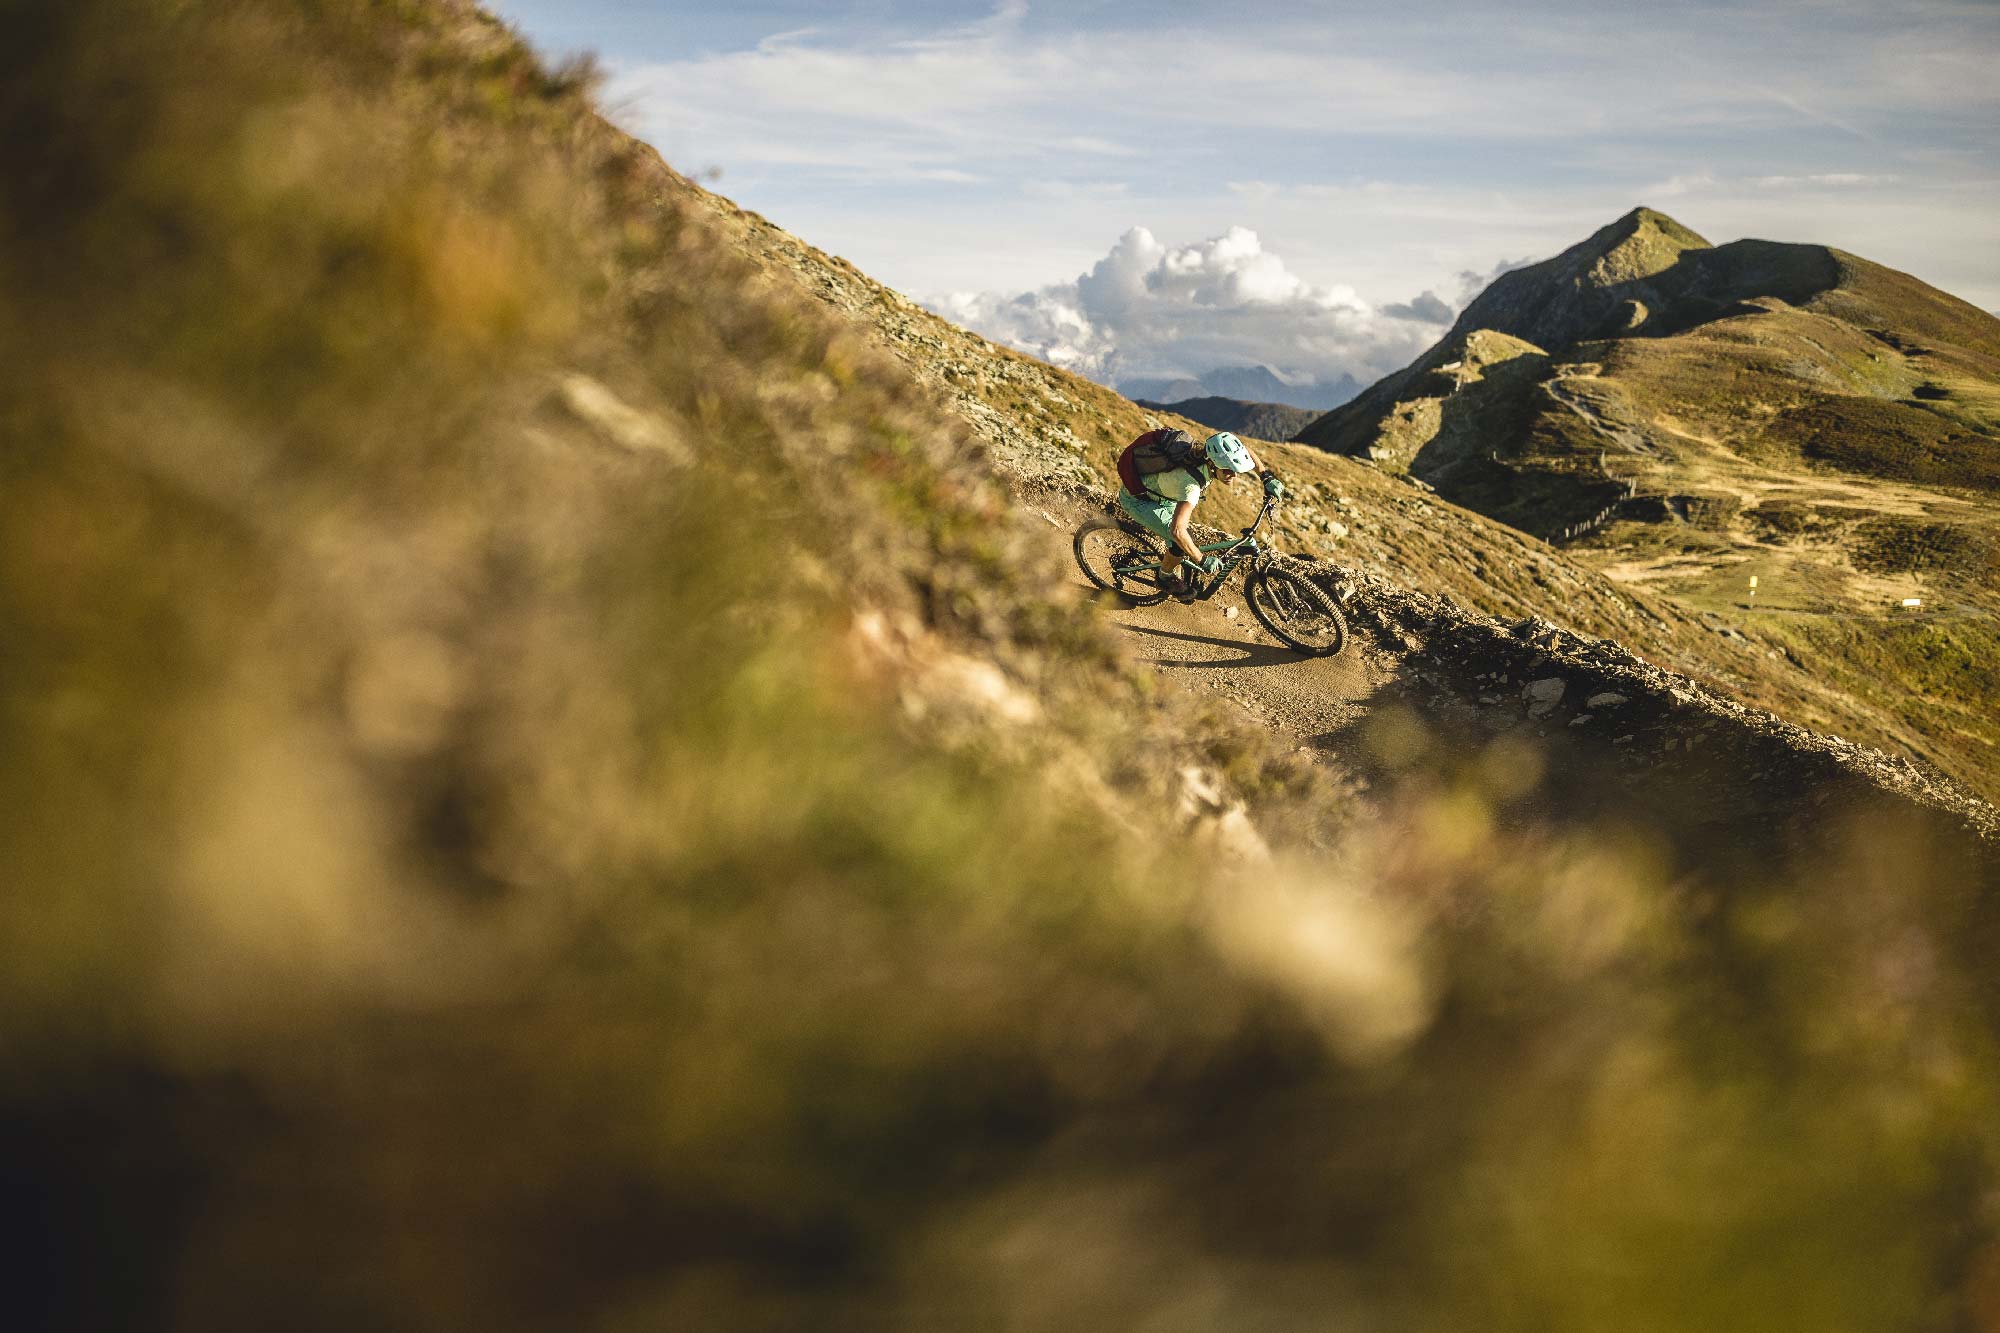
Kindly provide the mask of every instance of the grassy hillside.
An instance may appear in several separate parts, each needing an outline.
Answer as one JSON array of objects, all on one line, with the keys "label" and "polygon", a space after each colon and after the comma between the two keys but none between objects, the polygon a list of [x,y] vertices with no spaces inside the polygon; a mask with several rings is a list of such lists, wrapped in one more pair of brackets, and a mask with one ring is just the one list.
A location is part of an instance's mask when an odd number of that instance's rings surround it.
[{"label": "grassy hillside", "polygon": [[[1140,410],[1006,357],[909,365],[744,250],[755,224],[663,180],[657,160],[596,118],[586,69],[545,69],[502,27],[462,4],[303,0],[224,6],[105,2],[9,9],[0,54],[0,561],[0,1176],[21,1237],[1,1258],[15,1327],[232,1329],[1520,1327],[1951,1327],[1986,1318],[1996,1262],[1995,860],[1950,819],[1762,750],[1631,787],[1587,752],[1542,751],[1524,734],[1458,741],[1395,709],[1353,743],[1384,777],[1366,806],[1290,743],[1177,691],[1112,648],[1003,478],[1091,482]],[[1314,515],[1358,509],[1385,564],[1419,539],[1490,564],[1489,599],[1574,587],[1581,615],[1654,623],[1571,564],[1350,461],[1287,453]],[[947,338],[885,299],[876,328]]]},{"label": "grassy hillside", "polygon": [[[1813,680],[1784,702],[1753,675],[1743,694],[1813,724],[1909,749],[1991,794],[2000,791],[2000,710],[1975,664],[2000,648],[2000,604],[1990,558],[2000,530],[2000,321],[1910,277],[1829,248],[1745,240],[1716,248],[1662,215],[1641,208],[1553,260],[1499,278],[1433,350],[1304,431],[1303,440],[1423,478],[1448,498],[1562,545],[1577,561],[1751,637],[1787,661],[1813,662]],[[1905,597],[1923,600],[1922,627],[1900,623]]]}]

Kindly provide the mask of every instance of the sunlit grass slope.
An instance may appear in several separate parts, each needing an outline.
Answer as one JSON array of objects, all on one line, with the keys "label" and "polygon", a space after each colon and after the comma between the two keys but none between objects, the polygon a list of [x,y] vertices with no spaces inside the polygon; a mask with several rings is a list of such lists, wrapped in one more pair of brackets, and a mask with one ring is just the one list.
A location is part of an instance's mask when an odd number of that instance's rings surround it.
[{"label": "sunlit grass slope", "polygon": [[[1826,246],[1745,240],[1716,247],[1662,214],[1640,208],[1555,258],[1500,277],[1429,352],[1301,432],[1303,440],[1423,477],[1449,499],[1559,544],[1572,559],[1754,644],[1763,660],[1742,663],[1734,692],[1798,721],[1922,757],[1991,799],[2000,789],[2000,704],[1980,663],[2000,649],[2000,595],[1991,556],[2000,539],[2000,320],[1914,278]],[[1884,558],[1894,528],[1929,533],[1922,559]],[[1906,626],[1905,598],[1921,602],[1930,624]]]},{"label": "sunlit grass slope", "polygon": [[702,217],[652,200],[637,151],[593,116],[586,70],[546,71],[501,27],[460,5],[327,0],[195,5],[141,0],[0,9],[0,868],[0,1176],[17,1238],[4,1252],[11,1327],[224,1329],[1643,1328],[1948,1327],[1991,1316],[1994,1128],[1991,864],[1898,806],[1840,807],[1809,827],[1679,832],[1652,812],[1542,788],[1543,758],[1519,743],[1458,754],[1398,715],[1372,741],[1391,799],[1366,826],[1303,758],[1117,661],[1019,528],[978,450],[906,371],[752,274]]}]

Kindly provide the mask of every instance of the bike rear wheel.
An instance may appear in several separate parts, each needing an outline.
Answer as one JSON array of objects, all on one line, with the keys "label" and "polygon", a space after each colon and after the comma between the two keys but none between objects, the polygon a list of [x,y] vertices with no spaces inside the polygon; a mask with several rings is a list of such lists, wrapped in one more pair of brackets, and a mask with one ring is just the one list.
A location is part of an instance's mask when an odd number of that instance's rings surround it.
[{"label": "bike rear wheel", "polygon": [[1254,572],[1246,584],[1246,598],[1258,620],[1278,639],[1296,651],[1311,657],[1338,654],[1344,647],[1348,633],[1344,618],[1332,596],[1307,578],[1281,568],[1270,568]]},{"label": "bike rear wheel", "polygon": [[1150,605],[1162,601],[1169,594],[1159,583],[1162,573],[1158,565],[1165,551],[1164,544],[1148,535],[1135,534],[1110,517],[1095,517],[1085,522],[1074,535],[1073,548],[1078,565],[1089,580],[1098,587],[1118,593],[1135,605]]}]

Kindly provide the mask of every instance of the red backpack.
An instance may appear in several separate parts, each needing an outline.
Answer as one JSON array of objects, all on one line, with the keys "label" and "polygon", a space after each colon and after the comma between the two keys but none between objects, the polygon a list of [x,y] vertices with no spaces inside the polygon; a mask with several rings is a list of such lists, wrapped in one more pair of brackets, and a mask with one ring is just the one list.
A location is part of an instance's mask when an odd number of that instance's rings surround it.
[{"label": "red backpack", "polygon": [[1123,450],[1117,462],[1117,472],[1126,490],[1134,496],[1149,496],[1162,500],[1170,499],[1147,485],[1146,478],[1171,470],[1185,468],[1199,476],[1207,461],[1205,450],[1184,431],[1177,428],[1161,428],[1142,434]]}]

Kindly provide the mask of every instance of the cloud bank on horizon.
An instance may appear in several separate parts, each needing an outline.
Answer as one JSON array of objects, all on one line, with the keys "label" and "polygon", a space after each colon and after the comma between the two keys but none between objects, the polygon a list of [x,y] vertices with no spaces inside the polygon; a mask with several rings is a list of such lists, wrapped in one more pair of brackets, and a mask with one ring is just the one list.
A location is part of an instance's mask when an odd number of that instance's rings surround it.
[{"label": "cloud bank on horizon", "polygon": [[761,0],[728,7],[673,0],[490,0],[546,48],[599,50],[619,117],[691,174],[717,167],[729,196],[886,282],[994,335],[1102,377],[1237,362],[1365,378],[1446,318],[1466,271],[1487,273],[1503,258],[1554,255],[1639,203],[1659,206],[1718,243],[1744,235],[1832,244],[1911,273],[1986,308],[2000,306],[2000,135],[2000,6],[1978,0],[1689,0],[1675,7],[1585,0],[1382,6],[1327,0],[1162,0],[1137,19],[1130,7],[995,0],[877,0],[841,7],[810,0]]},{"label": "cloud bank on horizon", "polygon": [[1265,365],[1293,384],[1332,384],[1347,376],[1365,382],[1401,365],[1433,342],[1456,309],[1429,289],[1407,302],[1376,308],[1347,286],[1316,286],[1294,273],[1248,227],[1232,226],[1219,236],[1175,247],[1166,246],[1146,227],[1132,227],[1088,270],[1072,280],[1021,293],[959,292],[931,302],[932,308],[976,332],[1107,384],[1143,377],[1195,377],[1220,367]]}]

